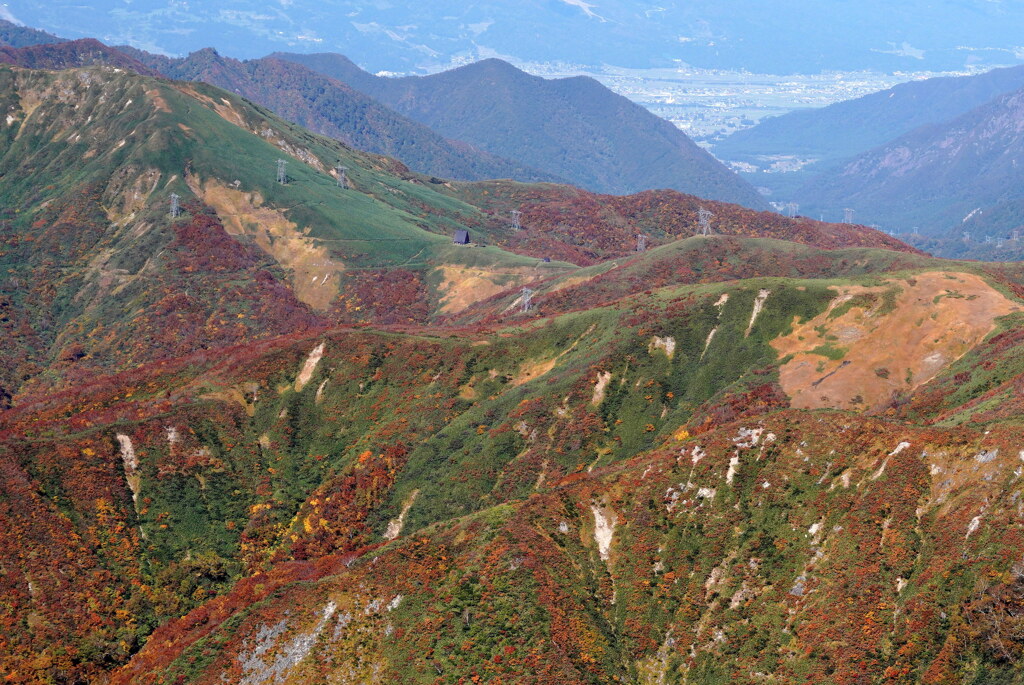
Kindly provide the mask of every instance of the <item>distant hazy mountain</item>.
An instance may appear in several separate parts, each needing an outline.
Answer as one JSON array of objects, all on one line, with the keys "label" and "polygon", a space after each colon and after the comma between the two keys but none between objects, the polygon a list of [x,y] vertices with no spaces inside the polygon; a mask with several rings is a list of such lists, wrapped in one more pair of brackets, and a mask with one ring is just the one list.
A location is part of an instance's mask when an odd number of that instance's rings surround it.
[{"label": "distant hazy mountain", "polygon": [[403,70],[499,55],[520,59],[645,67],[670,65],[680,61],[702,67],[758,70],[778,73],[815,72],[825,69],[944,70],[972,63],[1003,64],[1015,62],[1024,18],[1024,3],[984,0],[863,0],[856,2],[801,0],[733,0],[726,2],[707,0],[522,0],[513,3],[494,0],[438,0],[428,3],[358,0],[206,3],[100,0],[86,4],[73,0],[9,0],[1,9],[9,16],[67,37],[94,35],[110,44],[126,43],[152,51],[179,54],[213,45],[226,54],[252,58],[276,50],[345,52],[372,69]]},{"label": "distant hazy mountain", "polygon": [[128,48],[120,49],[159,73],[178,80],[203,81],[232,91],[268,108],[283,117],[319,133],[340,139],[361,150],[394,156],[418,172],[465,180],[478,180],[492,178],[510,178],[526,181],[557,181],[556,177],[492,155],[461,142],[446,139],[423,125],[404,117],[344,84],[295,63],[269,58],[243,62],[222,56],[212,49],[198,51],[183,59],[173,59]]},{"label": "distant hazy mountain", "polygon": [[[103,67],[76,70],[0,69],[0,483],[0,672],[7,683],[501,683],[577,685],[648,682],[739,683],[839,683],[1018,683],[1022,681],[1020,492],[1014,480],[1024,421],[1024,330],[1020,327],[1024,265],[969,265],[928,258],[877,232],[715,205],[712,235],[697,235],[700,200],[667,192],[610,198],[546,184],[449,183],[392,174],[398,165],[302,129],[225,90]],[[516,254],[501,243],[554,235],[547,249],[590,243],[610,258],[585,268]],[[339,157],[349,166],[352,188],[339,188],[329,173]],[[499,219],[508,206],[524,206],[523,231]],[[652,249],[633,251],[633,228],[651,231]],[[471,231],[475,246],[452,245],[455,229]],[[285,184],[274,173],[278,159],[288,160]]]},{"label": "distant hazy mountain", "polygon": [[501,60],[491,59],[426,77],[387,78],[370,75],[342,56],[281,54],[282,58],[298,61],[348,84],[446,136],[457,137],[490,152],[555,174],[593,191],[620,194],[655,188],[670,188],[695,195],[760,208],[766,205],[754,189],[669,123],[590,78],[545,79],[528,74]]},{"label": "distant hazy mountain", "polygon": [[[111,65],[149,75],[163,75],[174,79],[205,81],[237,92],[314,131],[343,140],[360,149],[396,157],[417,171],[462,180],[509,178],[525,181],[557,181],[561,179],[491,155],[460,141],[447,140],[425,126],[402,116],[345,85],[297,64],[275,60],[240,61],[222,57],[214,49],[203,49],[183,59],[174,59],[125,46],[113,49],[92,38],[69,41],[0,20],[0,37],[9,36],[12,47],[0,46],[0,62],[28,68],[61,69],[93,65]],[[13,47],[14,41],[26,47]]]},{"label": "distant hazy mountain", "polygon": [[752,128],[737,132],[715,145],[717,157],[733,161],[746,161],[760,155],[798,155],[817,159],[826,163],[851,157],[881,145],[922,125],[948,121],[1003,94],[1024,86],[1024,66],[994,70],[974,76],[936,78],[901,84],[889,89],[819,109],[796,111],[766,120]]},{"label": "distant hazy mountain", "polygon": [[39,44],[19,48],[11,47],[0,47],[0,63],[11,64],[25,68],[58,70],[79,67],[85,65],[104,65],[127,69],[146,75],[157,75],[157,72],[131,57],[116,49],[108,47],[93,39],[72,40]]},{"label": "distant hazy mountain", "polygon": [[821,175],[799,191],[796,198],[801,204],[801,210],[811,213],[847,207],[855,209],[857,222],[907,230],[918,227],[921,233],[932,235],[968,231],[977,239],[987,235],[1001,235],[1024,225],[1024,88],[1002,96],[947,123],[923,126],[842,166],[835,172]]},{"label": "distant hazy mountain", "polygon": [[19,25],[0,18],[0,46],[19,48],[33,45],[50,44],[65,42],[65,40],[51,34],[24,26]]}]

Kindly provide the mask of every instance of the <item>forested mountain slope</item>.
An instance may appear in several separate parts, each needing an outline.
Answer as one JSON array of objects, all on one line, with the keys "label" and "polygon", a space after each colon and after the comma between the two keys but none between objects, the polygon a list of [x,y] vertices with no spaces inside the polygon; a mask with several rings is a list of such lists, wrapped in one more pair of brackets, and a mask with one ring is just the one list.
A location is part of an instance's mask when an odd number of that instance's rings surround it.
[{"label": "forested mountain slope", "polygon": [[272,110],[280,116],[318,133],[339,139],[361,150],[395,157],[418,172],[449,178],[472,180],[495,178],[510,178],[522,181],[555,181],[559,178],[485,152],[457,139],[448,139],[421,124],[409,119],[342,83],[297,64],[272,58],[255,59],[244,62],[220,56],[214,49],[202,50],[180,59],[171,59],[127,48],[120,48],[166,76],[174,79],[206,82],[241,95]]},{"label": "forested mountain slope", "polygon": [[108,47],[93,39],[36,44],[23,47],[0,47],[0,63],[32,69],[60,70],[84,66],[97,66],[102,65],[132,70],[137,73],[154,76],[159,74],[140,62],[116,49]]},{"label": "forested mountain slope", "polygon": [[549,80],[530,75],[501,60],[490,59],[426,77],[385,78],[368,75],[342,55],[281,54],[280,58],[298,62],[340,80],[444,134],[467,141],[487,151],[547,171],[592,191],[621,194],[664,188],[759,209],[767,207],[763,199],[750,186],[699,147],[677,128],[588,77]]},{"label": "forested mountain slope", "polygon": [[0,18],[0,46],[18,48],[36,45],[58,43],[65,40],[46,32],[13,23]]},{"label": "forested mountain slope", "polygon": [[[764,672],[785,683],[1013,678],[1021,645],[1012,637],[1019,580],[1018,465],[1020,269],[992,271],[917,257],[910,270],[848,278],[763,278],[661,288],[558,317],[509,310],[495,327],[327,331],[183,359],[26,401],[2,415],[5,597],[4,667],[19,680],[56,673],[92,678],[132,656],[156,625],[162,625],[113,680],[117,682],[302,682],[332,678],[431,683],[478,676],[524,682],[758,682]],[[817,253],[818,273],[841,273],[843,262],[886,268],[876,254]],[[791,249],[782,243],[755,247],[780,258]],[[921,301],[935,301],[933,318],[920,316]],[[74,573],[60,574],[64,558],[77,559]],[[895,356],[884,340],[904,340]]]},{"label": "forested mountain slope", "polygon": [[1024,88],[1004,95],[949,122],[921,127],[810,181],[796,195],[796,199],[812,214],[827,206],[841,206],[856,209],[858,222],[875,223],[905,231],[915,228],[923,235],[959,237],[962,232],[972,232],[976,241],[986,236],[1004,238],[1024,225],[1024,199],[1020,191],[1022,178],[1021,163],[1024,157]]},{"label": "forested mountain slope", "polygon": [[[1021,676],[1020,456],[1024,273],[1020,265],[937,261],[869,228],[796,220],[717,203],[706,237],[693,213],[706,201],[669,192],[614,198],[549,184],[458,183],[416,174],[395,160],[360,152],[290,124],[236,95],[202,83],[166,81],[107,66],[56,72],[0,67],[0,105],[10,114],[0,130],[0,289],[7,406],[0,414],[0,671],[7,682],[246,683],[295,682],[738,683],[1011,682]],[[531,234],[544,241],[551,263],[529,255]],[[523,230],[508,226],[512,207],[523,207]],[[472,245],[452,245],[455,230],[469,231]],[[649,250],[635,252],[636,232],[650,236]],[[346,188],[333,173],[338,159],[348,168]]]},{"label": "forested mountain slope", "polygon": [[715,145],[716,156],[731,161],[754,161],[763,156],[793,155],[830,163],[850,158],[885,144],[921,126],[947,122],[1006,93],[1024,87],[1024,66],[992,70],[978,75],[934,78],[900,84],[888,89],[818,109],[796,111],[764,120],[752,128],[736,132]]}]

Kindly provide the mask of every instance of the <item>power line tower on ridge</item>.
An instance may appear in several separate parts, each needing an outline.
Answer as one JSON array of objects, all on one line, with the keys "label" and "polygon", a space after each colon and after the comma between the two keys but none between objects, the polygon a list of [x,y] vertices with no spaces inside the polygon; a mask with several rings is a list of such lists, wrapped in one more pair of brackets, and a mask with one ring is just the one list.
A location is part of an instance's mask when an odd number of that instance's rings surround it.
[{"label": "power line tower on ridge", "polygon": [[711,231],[710,228],[710,219],[715,215],[711,212],[701,206],[698,210],[698,223],[701,230],[701,234],[705,236],[709,235]]},{"label": "power line tower on ridge", "polygon": [[647,236],[643,234],[637,234],[636,239],[637,239],[636,246],[636,252],[645,252],[647,245]]},{"label": "power line tower on ridge", "polygon": [[347,174],[347,168],[339,163],[335,168],[337,175],[337,183],[338,187],[345,189],[349,187],[348,183]]},{"label": "power line tower on ridge", "polygon": [[513,210],[510,212],[511,216],[511,226],[512,230],[517,231],[521,230],[521,218],[522,212],[519,210]]},{"label": "power line tower on ridge", "polygon": [[180,214],[180,196],[176,194],[172,193],[170,196],[170,209],[169,214],[171,218],[177,218]]},{"label": "power line tower on ridge", "polygon": [[854,222],[855,210],[851,208],[847,208],[843,209],[844,215],[843,224],[853,224]]},{"label": "power line tower on ridge", "polygon": [[276,163],[277,165],[277,182],[282,185],[286,184],[288,179],[286,170],[287,160],[278,159]]},{"label": "power line tower on ridge", "polygon": [[531,310],[532,304],[532,298],[534,291],[527,287],[522,288],[521,301],[521,311],[525,313]]}]

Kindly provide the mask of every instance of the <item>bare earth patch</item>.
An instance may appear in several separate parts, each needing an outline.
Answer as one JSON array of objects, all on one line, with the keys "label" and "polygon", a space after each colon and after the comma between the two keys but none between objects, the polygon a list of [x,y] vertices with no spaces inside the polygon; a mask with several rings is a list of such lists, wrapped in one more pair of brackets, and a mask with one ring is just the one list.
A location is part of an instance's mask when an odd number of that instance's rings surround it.
[{"label": "bare earth patch", "polygon": [[299,300],[317,309],[326,310],[338,294],[340,287],[339,273],[345,270],[344,264],[331,258],[326,247],[303,234],[297,225],[286,218],[283,211],[264,206],[264,198],[257,192],[246,192],[233,189],[214,179],[207,180],[201,184],[194,177],[187,179],[193,192],[214,209],[229,234],[250,236],[259,247],[292,272],[292,287]]},{"label": "bare earth patch", "polygon": [[823,314],[803,324],[794,323],[794,332],[771,342],[782,359],[792,354],[792,359],[780,368],[780,383],[796,408],[833,408],[868,410],[884,407],[895,394],[910,391],[935,377],[940,371],[983,340],[995,327],[995,318],[1020,310],[1018,306],[974,274],[931,272],[873,287],[853,286],[841,289],[841,294]]},{"label": "bare earth patch", "polygon": [[440,268],[442,279],[439,289],[442,294],[439,312],[446,314],[459,313],[475,303],[493,296],[526,280],[525,274],[512,270],[488,270],[455,266],[444,266]]},{"label": "bare earth patch", "polygon": [[250,417],[255,416],[255,394],[260,386],[256,383],[248,382],[204,394],[200,398],[217,400],[227,402],[235,403],[242,407]]},{"label": "bare earth patch", "polygon": [[233,106],[227,99],[221,97],[220,102],[215,102],[213,106],[218,115],[227,121],[241,128],[245,129],[246,127],[244,118]]},{"label": "bare earth patch", "polygon": [[555,366],[557,358],[548,360],[536,360],[524,362],[515,378],[511,382],[513,386],[518,386],[523,385],[550,372]]},{"label": "bare earth patch", "polygon": [[305,361],[304,364],[296,378],[294,386],[296,392],[301,392],[304,387],[309,383],[316,368],[323,356],[325,348],[325,343],[321,343],[313,349]]},{"label": "bare earth patch", "polygon": [[172,112],[168,104],[156,88],[146,91],[146,94],[150,99],[154,107],[157,111],[169,113]]},{"label": "bare earth patch", "polygon": [[591,404],[598,407],[603,401],[605,397],[607,387],[612,378],[612,373],[606,371],[604,372],[599,372],[597,380],[595,384],[593,396]]}]

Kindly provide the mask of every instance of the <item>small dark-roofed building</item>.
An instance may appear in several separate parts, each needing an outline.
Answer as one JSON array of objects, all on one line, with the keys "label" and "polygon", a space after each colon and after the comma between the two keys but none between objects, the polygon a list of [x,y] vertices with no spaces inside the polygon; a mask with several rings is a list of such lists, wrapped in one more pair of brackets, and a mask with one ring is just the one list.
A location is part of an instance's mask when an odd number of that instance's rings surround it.
[{"label": "small dark-roofed building", "polygon": [[466,230],[457,230],[454,235],[453,242],[454,244],[463,245],[468,245],[470,241],[469,238],[469,232]]},{"label": "small dark-roofed building", "polygon": [[549,263],[551,262],[551,258],[549,257],[544,257],[543,260],[544,263]]}]

